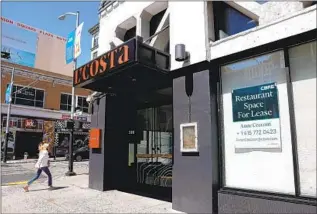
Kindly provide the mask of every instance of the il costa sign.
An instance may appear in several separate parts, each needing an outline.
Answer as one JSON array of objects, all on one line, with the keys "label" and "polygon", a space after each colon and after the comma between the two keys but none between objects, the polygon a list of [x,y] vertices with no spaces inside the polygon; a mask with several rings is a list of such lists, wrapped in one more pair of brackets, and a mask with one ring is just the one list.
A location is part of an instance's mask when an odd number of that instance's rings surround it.
[{"label": "il costa sign", "polygon": [[74,71],[74,86],[75,86],[93,79],[103,76],[117,68],[118,68],[127,63],[134,60],[135,43],[135,39],[134,39],[127,42],[104,54],[84,65]]}]

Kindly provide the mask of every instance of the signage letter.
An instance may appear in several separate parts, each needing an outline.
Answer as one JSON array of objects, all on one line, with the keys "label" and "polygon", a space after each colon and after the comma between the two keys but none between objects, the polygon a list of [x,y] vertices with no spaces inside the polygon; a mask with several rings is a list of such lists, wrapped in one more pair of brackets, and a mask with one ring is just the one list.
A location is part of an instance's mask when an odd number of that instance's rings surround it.
[{"label": "signage letter", "polygon": [[82,70],[82,76],[83,80],[87,80],[89,78],[89,74],[88,76],[86,76],[87,74],[86,73],[89,69],[86,67],[90,65],[85,65]]},{"label": "signage letter", "polygon": [[129,59],[129,47],[126,45],[122,46],[119,50],[121,52],[123,48],[123,53],[119,56],[118,63],[121,64],[126,63]]},{"label": "signage letter", "polygon": [[114,62],[114,51],[111,51],[108,55],[110,63],[110,69],[115,67]]},{"label": "signage letter", "polygon": [[90,75],[93,77],[98,74],[99,66],[99,61],[98,60],[94,60],[91,64],[90,69]]},{"label": "signage letter", "polygon": [[107,67],[107,64],[105,60],[105,56],[101,57],[100,56],[100,60],[99,63],[102,69],[101,68],[99,72],[102,73],[105,71],[106,71]]}]

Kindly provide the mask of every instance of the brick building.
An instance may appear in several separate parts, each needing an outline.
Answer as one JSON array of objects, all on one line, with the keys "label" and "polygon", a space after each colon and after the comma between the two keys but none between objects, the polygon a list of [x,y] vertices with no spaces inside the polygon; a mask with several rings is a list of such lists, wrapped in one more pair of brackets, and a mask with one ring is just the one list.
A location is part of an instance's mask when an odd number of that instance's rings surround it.
[{"label": "brick building", "polygon": [[[54,143],[56,136],[54,129],[56,121],[70,118],[71,102],[72,78],[69,76],[11,63],[5,61],[1,61],[1,115],[2,143],[4,140],[4,135],[6,126],[7,110],[8,104],[5,103],[5,97],[6,89],[11,79],[11,73],[14,68],[14,79],[10,123],[10,131],[8,147],[8,154],[17,158],[21,158],[26,151],[31,156],[36,154],[37,145],[45,134],[50,143]],[[85,98],[90,94],[90,90],[80,89],[75,90],[76,100],[76,106],[82,108],[83,115],[76,118],[86,122],[90,123],[90,118],[88,112],[88,105]]]}]

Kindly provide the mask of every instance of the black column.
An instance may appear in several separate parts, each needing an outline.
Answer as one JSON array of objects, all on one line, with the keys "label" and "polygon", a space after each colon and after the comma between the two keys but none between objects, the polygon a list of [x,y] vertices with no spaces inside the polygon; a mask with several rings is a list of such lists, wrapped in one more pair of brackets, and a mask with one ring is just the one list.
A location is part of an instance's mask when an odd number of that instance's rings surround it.
[{"label": "black column", "polygon": [[95,189],[98,190],[103,191],[105,190],[104,181],[104,160],[105,148],[104,144],[105,134],[106,112],[106,97],[104,97],[100,99],[95,101],[93,105],[93,113],[91,116],[91,127],[94,128],[99,128],[102,130],[101,145],[101,149],[92,149],[90,150],[89,171],[89,188]]},{"label": "black column", "polygon": [[129,135],[129,130],[134,130],[136,123],[136,112],[135,97],[130,94],[123,94],[112,97],[109,97],[106,112],[106,131],[105,142],[104,144],[106,149],[105,152],[105,185],[106,189],[124,189],[130,187],[130,182],[134,182],[134,180],[129,179],[129,173],[128,160],[130,136]]},{"label": "black column", "polygon": [[[185,77],[180,77],[173,80],[173,96],[174,130],[174,154],[172,198],[173,209],[189,213],[213,213],[217,212],[218,167],[218,151],[217,128],[216,84],[210,76],[209,70],[193,73],[193,90],[191,98],[191,104],[189,107],[189,99],[185,90]],[[198,140],[199,152],[191,154],[180,153],[180,123],[197,122],[198,132]],[[189,112],[192,112],[189,118]]]},{"label": "black column", "polygon": [[[101,190],[101,191],[115,189],[124,189],[132,185],[128,182],[132,182],[135,180],[128,179],[129,173],[128,163],[129,135],[129,130],[133,130],[135,128],[136,110],[135,100],[133,95],[121,94],[117,94],[117,96],[107,96],[106,101],[104,99],[100,100],[99,107],[98,105],[94,107],[94,113],[92,117],[92,123],[93,127],[97,127],[95,122],[99,120],[98,127],[102,128],[103,133],[102,144],[102,148],[99,154],[91,152],[90,162],[89,183],[90,188]],[[95,114],[98,110],[98,115]]]}]

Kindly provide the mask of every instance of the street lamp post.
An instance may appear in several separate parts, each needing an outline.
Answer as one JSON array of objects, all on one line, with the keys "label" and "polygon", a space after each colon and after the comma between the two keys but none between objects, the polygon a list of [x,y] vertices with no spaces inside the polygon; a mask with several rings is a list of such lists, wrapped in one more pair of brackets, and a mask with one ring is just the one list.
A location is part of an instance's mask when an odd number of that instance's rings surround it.
[{"label": "street lamp post", "polygon": [[[74,133],[73,135],[74,128],[72,128],[70,134],[69,152],[69,171],[65,174],[68,176],[73,176],[77,174],[74,172],[73,171],[73,151]],[[64,20],[65,19],[67,15],[71,15],[76,16],[76,30],[79,25],[79,11],[76,11],[76,13],[70,12],[68,12],[58,17],[60,20]],[[71,117],[72,123],[74,119],[75,103],[75,90],[73,82],[72,84],[72,98],[71,113]],[[74,71],[77,67],[77,59],[75,58],[73,59],[74,65],[73,69]]]},{"label": "street lamp post", "polygon": [[9,102],[7,108],[6,128],[5,133],[4,151],[3,152],[3,162],[6,163],[7,159],[7,151],[9,134],[10,118],[11,111],[12,95],[13,86],[14,74],[15,68],[13,68],[11,74],[11,81],[9,87],[10,87]]}]

